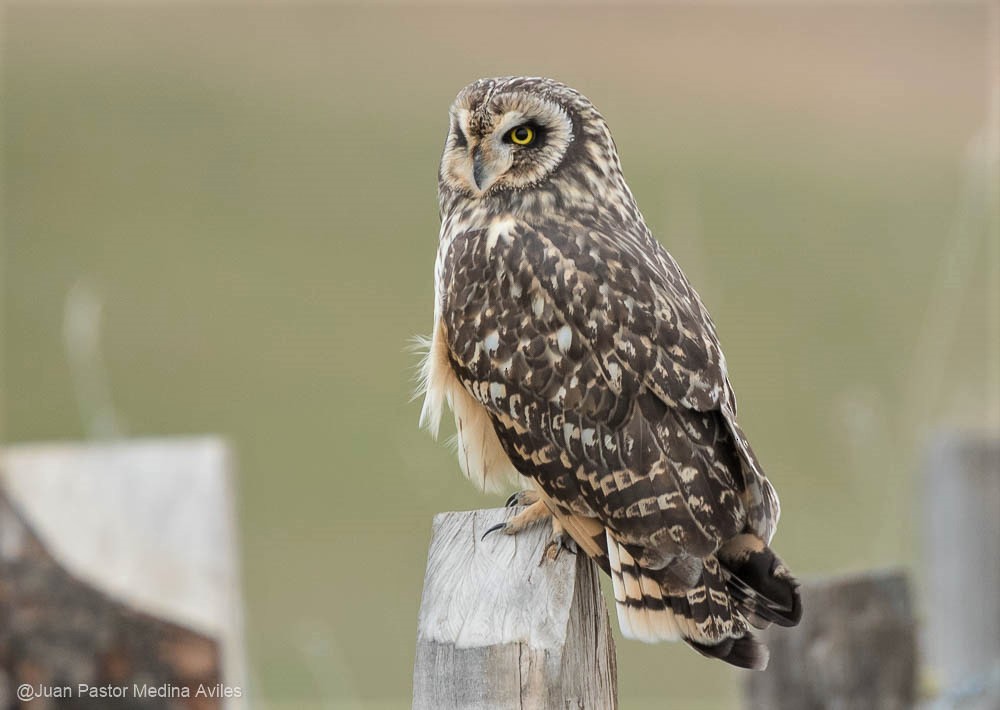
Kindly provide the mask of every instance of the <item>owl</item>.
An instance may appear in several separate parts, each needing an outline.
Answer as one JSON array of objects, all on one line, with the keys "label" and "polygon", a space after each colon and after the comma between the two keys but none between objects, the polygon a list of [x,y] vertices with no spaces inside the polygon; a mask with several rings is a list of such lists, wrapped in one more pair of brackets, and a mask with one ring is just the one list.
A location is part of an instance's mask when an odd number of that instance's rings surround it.
[{"label": "owl", "polygon": [[575,89],[546,78],[508,77],[476,80],[459,93],[450,110],[448,132],[439,171],[440,242],[435,265],[434,324],[421,374],[425,394],[420,423],[436,435],[446,402],[454,414],[460,470],[483,490],[498,491],[511,484],[525,488],[511,499],[524,507],[500,529],[512,535],[537,522],[551,520],[553,533],[545,554],[553,557],[571,541],[611,576],[620,628],[624,636],[645,641],[682,640],[701,653],[750,670],[766,667],[768,651],[752,634],[752,628],[797,624],[802,613],[797,581],[769,546],[779,517],[779,501],[737,421],[736,401],[712,318],[676,262],[652,235],[626,182],[609,126],[593,104]]}]

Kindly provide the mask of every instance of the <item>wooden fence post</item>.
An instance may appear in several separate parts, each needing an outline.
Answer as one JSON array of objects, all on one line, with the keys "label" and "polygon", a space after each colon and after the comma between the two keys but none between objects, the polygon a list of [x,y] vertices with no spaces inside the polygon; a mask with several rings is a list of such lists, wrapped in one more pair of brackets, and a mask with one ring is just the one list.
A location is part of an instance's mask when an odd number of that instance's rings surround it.
[{"label": "wooden fence post", "polygon": [[[71,688],[65,702],[78,710],[167,705],[165,701],[138,696],[148,689],[169,688],[170,707],[237,710],[248,705],[231,451],[222,439],[194,438],[86,443],[25,444],[0,448],[0,708],[15,708],[24,688]],[[80,686],[112,689],[121,694],[99,697],[79,690]],[[38,708],[56,706],[42,696],[37,701]]]},{"label": "wooden fence post", "polygon": [[769,668],[763,672],[747,674],[745,684],[745,707],[756,710],[905,710],[914,706],[916,667],[916,627],[907,579],[903,573],[882,571],[856,576],[806,582],[801,587],[804,615],[799,626],[792,628],[772,628],[760,634],[771,650]]},{"label": "wooden fence post", "polygon": [[598,569],[585,555],[564,552],[554,561],[539,563],[551,528],[543,524],[512,537],[498,532],[480,539],[488,528],[511,517],[517,508],[443,513],[435,516],[419,618],[413,696],[414,710],[537,708],[617,708],[617,684],[614,646],[606,608],[598,582]]},{"label": "wooden fence post", "polygon": [[975,710],[1000,707],[1000,440],[994,436],[942,436],[930,447],[925,474],[923,513],[921,520],[926,621],[922,647],[930,678],[941,694],[944,703],[962,701],[961,707]]}]

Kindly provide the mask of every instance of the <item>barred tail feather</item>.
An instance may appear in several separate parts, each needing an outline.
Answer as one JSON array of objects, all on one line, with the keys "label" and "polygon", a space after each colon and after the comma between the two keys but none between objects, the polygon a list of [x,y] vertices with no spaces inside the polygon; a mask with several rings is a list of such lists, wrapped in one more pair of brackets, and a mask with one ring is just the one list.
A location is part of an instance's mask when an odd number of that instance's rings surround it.
[{"label": "barred tail feather", "polygon": [[608,534],[608,557],[620,627],[626,637],[649,642],[682,639],[705,656],[717,658],[740,667],[759,670],[767,666],[768,650],[753,638],[744,619],[730,597],[724,571],[713,556],[703,559],[700,579],[689,589],[671,582],[669,570],[653,570],[641,567],[626,547]]},{"label": "barred tail feather", "polygon": [[668,602],[664,599],[660,585],[635,564],[635,560],[624,547],[608,535],[608,557],[620,629],[626,637],[651,643],[662,640],[678,640],[684,636],[681,626],[686,620],[676,618]]}]

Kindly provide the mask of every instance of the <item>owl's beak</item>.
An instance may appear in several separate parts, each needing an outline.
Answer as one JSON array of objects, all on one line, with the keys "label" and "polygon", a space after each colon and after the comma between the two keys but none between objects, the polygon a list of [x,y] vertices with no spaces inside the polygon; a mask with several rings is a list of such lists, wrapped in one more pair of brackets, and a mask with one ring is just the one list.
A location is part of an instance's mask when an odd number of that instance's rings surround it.
[{"label": "owl's beak", "polygon": [[492,181],[492,176],[487,166],[487,161],[484,159],[481,146],[476,146],[472,152],[473,174],[473,180],[476,186],[480,191],[484,191]]},{"label": "owl's beak", "polygon": [[504,175],[511,165],[510,156],[491,141],[484,141],[471,148],[471,179],[480,195],[486,192]]}]

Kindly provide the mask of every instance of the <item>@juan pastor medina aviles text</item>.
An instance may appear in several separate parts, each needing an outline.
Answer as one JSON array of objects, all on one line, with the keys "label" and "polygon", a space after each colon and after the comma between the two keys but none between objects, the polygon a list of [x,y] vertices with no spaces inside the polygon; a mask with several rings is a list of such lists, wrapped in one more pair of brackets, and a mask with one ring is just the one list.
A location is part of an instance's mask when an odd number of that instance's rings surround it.
[{"label": "@juan pastor medina aviles text", "polygon": [[243,698],[242,688],[223,684],[199,684],[194,686],[163,684],[159,685],[147,684],[91,685],[82,683],[74,685],[23,684],[18,687],[17,694],[18,699],[25,702],[38,698],[138,699],[147,698]]}]

